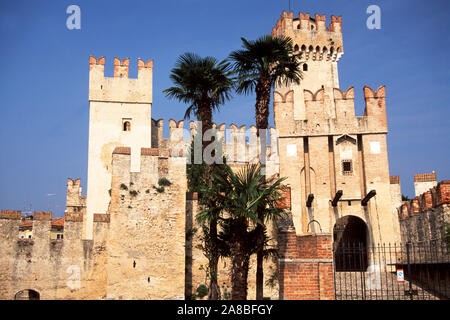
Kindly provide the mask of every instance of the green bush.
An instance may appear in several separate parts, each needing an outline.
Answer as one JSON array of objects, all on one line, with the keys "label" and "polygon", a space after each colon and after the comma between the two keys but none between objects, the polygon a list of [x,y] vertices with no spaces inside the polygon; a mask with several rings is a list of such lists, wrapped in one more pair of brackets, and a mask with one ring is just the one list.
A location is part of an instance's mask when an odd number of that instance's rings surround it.
[{"label": "green bush", "polygon": [[167,186],[167,187],[171,185],[172,184],[168,179],[163,177],[164,178],[160,178],[158,181],[158,185],[161,186]]},{"label": "green bush", "polygon": [[154,189],[159,193],[161,193],[165,191],[164,187],[157,187],[153,186]]},{"label": "green bush", "polygon": [[206,285],[202,284],[200,285],[199,285],[196,291],[197,291],[197,296],[201,298],[207,295],[208,293],[208,287],[207,289]]}]

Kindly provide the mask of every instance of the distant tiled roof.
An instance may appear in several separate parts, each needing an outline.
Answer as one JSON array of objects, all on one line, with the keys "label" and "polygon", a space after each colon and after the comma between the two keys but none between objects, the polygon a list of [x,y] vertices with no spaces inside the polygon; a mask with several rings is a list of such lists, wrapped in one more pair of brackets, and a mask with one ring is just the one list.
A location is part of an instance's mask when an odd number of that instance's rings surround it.
[{"label": "distant tiled roof", "polygon": [[64,225],[64,218],[54,218],[56,219],[52,219],[52,224],[50,225],[57,227],[63,227]]},{"label": "distant tiled roof", "polygon": [[31,220],[22,220],[20,224],[20,228],[32,228],[33,226],[33,221]]}]

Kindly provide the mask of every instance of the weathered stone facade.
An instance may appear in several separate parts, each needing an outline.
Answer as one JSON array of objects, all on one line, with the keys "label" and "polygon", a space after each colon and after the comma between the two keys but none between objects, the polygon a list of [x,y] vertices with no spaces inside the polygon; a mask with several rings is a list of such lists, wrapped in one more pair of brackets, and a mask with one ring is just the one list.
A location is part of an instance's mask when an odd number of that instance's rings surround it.
[{"label": "weathered stone facade", "polygon": [[[29,289],[39,292],[41,299],[180,299],[189,298],[199,285],[205,283],[205,272],[200,266],[207,266],[207,260],[198,248],[200,232],[196,230],[195,216],[199,211],[196,195],[187,194],[186,167],[188,148],[200,127],[193,121],[186,130],[183,121],[169,120],[169,138],[163,138],[163,120],[151,119],[153,61],[138,61],[138,79],[128,79],[129,59],[114,59],[114,78],[104,77],[105,58],[90,57],[89,97],[90,105],[90,119],[87,197],[82,196],[80,180],[68,179],[66,210],[64,220],[64,239],[50,240],[51,213],[34,213],[32,239],[19,239],[20,211],[3,211],[0,215],[0,299],[13,299],[18,292]],[[295,20],[292,13],[283,12],[271,34],[291,36],[304,64],[302,84],[276,88],[274,95],[274,116],[276,128],[269,128],[270,140],[266,156],[266,175],[286,177],[286,199],[283,204],[292,217],[289,226],[274,230],[272,235],[278,242],[282,256],[279,261],[267,261],[264,266],[266,280],[278,274],[279,283],[264,289],[265,296],[275,299],[333,299],[332,248],[334,226],[341,217],[354,216],[361,218],[367,227],[367,242],[394,242],[401,239],[395,207],[401,203],[400,180],[389,176],[386,135],[387,125],[384,85],[375,90],[364,86],[366,109],[362,117],[355,116],[353,87],[343,91],[339,88],[337,64],[343,53],[342,18],[331,16],[331,24],[326,28],[325,16],[304,14]],[[255,126],[213,125],[228,163],[237,170],[247,163],[258,160],[259,144]],[[230,262],[226,259],[219,262],[219,285],[230,285]],[[253,258],[249,275],[249,299],[255,298],[255,262]],[[160,189],[159,181],[166,178],[171,184]]]},{"label": "weathered stone facade", "polygon": [[300,14],[298,18],[294,18],[292,13],[283,12],[272,32],[273,35],[285,35],[291,38],[303,63],[304,79],[300,85],[276,86],[274,94],[274,118],[278,134],[279,158],[279,175],[288,178],[286,182],[291,191],[293,221],[297,235],[320,230],[326,233],[333,233],[336,222],[349,214],[363,220],[367,228],[366,243],[399,242],[399,230],[396,212],[391,200],[392,191],[390,182],[386,135],[388,131],[385,100],[387,91],[383,84],[376,91],[366,86],[363,91],[366,106],[363,116],[355,116],[354,88],[351,87],[344,91],[339,88],[337,62],[343,53],[342,30],[342,18],[331,16],[331,23],[327,29],[325,16],[315,15],[314,19],[308,14]]},{"label": "weathered stone facade", "polygon": [[51,220],[51,213],[34,212],[33,237],[29,239],[19,239],[20,211],[13,215],[7,211],[2,211],[0,215],[0,238],[1,244],[0,257],[0,299],[14,299],[16,293],[25,289],[31,289],[39,292],[41,299],[106,299],[106,274],[105,265],[106,257],[105,245],[109,229],[109,223],[95,219],[93,224],[96,236],[94,240],[82,240],[83,221],[77,215],[65,214],[64,240],[50,240]]},{"label": "weathered stone facade", "polygon": [[406,242],[417,243],[433,241],[441,241],[444,228],[444,223],[450,223],[450,180],[444,180],[432,188],[409,201],[405,201],[402,205],[398,207],[398,216],[400,224],[401,236],[402,242]]}]

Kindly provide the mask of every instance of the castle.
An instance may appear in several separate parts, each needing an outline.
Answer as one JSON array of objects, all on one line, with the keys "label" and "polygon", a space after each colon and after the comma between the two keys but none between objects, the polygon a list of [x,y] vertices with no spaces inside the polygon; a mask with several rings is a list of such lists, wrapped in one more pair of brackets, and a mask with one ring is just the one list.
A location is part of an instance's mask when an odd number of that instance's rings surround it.
[{"label": "castle", "polygon": [[[50,212],[34,212],[32,238],[19,238],[21,211],[2,211],[0,218],[0,256],[0,299],[9,299],[38,296],[42,299],[183,299],[190,296],[204,279],[204,272],[198,269],[207,262],[195,245],[196,237],[190,235],[198,209],[196,194],[187,193],[186,169],[187,151],[196,131],[196,123],[192,121],[186,130],[184,121],[169,120],[169,138],[163,138],[163,120],[151,119],[153,61],[138,60],[138,78],[128,78],[129,59],[114,58],[114,78],[104,77],[105,58],[89,58],[89,102],[90,106],[87,196],[83,196],[80,180],[68,179],[66,207],[64,219],[64,237],[50,240],[52,218]],[[294,18],[293,13],[283,12],[271,33],[276,36],[285,35],[293,39],[295,52],[301,57],[304,78],[300,85],[280,86],[275,88],[273,97],[275,128],[270,128],[270,145],[267,149],[267,176],[287,177],[285,208],[291,213],[292,221],[285,231],[285,239],[311,235],[327,235],[324,239],[370,243],[401,241],[397,208],[402,204],[399,178],[389,176],[386,136],[388,132],[384,85],[375,90],[368,87],[363,88],[366,107],[363,116],[355,116],[354,87],[343,90],[339,87],[338,62],[343,54],[342,17],[331,16],[331,22],[327,27],[325,15],[300,14]],[[257,158],[259,145],[255,126],[214,125],[223,144],[224,153],[233,167],[238,168]],[[290,298],[282,292],[287,286],[271,288],[266,285],[265,293],[272,298]],[[220,267],[219,284],[229,284],[226,260]],[[279,263],[283,270],[288,270],[295,261],[283,254]],[[254,272],[249,273],[249,298],[254,297]],[[172,183],[161,190],[157,185],[162,177]],[[266,275],[278,265],[276,261],[265,265]],[[330,276],[330,255],[322,260],[327,263],[325,274]]]}]

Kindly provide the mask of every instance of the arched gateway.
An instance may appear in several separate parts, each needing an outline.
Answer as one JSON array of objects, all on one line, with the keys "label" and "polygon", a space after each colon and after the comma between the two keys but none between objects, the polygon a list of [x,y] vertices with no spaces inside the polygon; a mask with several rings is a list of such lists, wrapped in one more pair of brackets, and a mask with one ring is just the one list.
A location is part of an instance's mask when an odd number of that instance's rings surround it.
[{"label": "arched gateway", "polygon": [[355,216],[348,215],[337,220],[333,229],[333,238],[334,260],[336,271],[366,271],[368,264],[367,248],[368,238],[368,229],[366,224],[362,219]]},{"label": "arched gateway", "polygon": [[39,292],[36,291],[31,289],[25,289],[16,293],[14,297],[15,300],[40,300],[40,296]]}]

